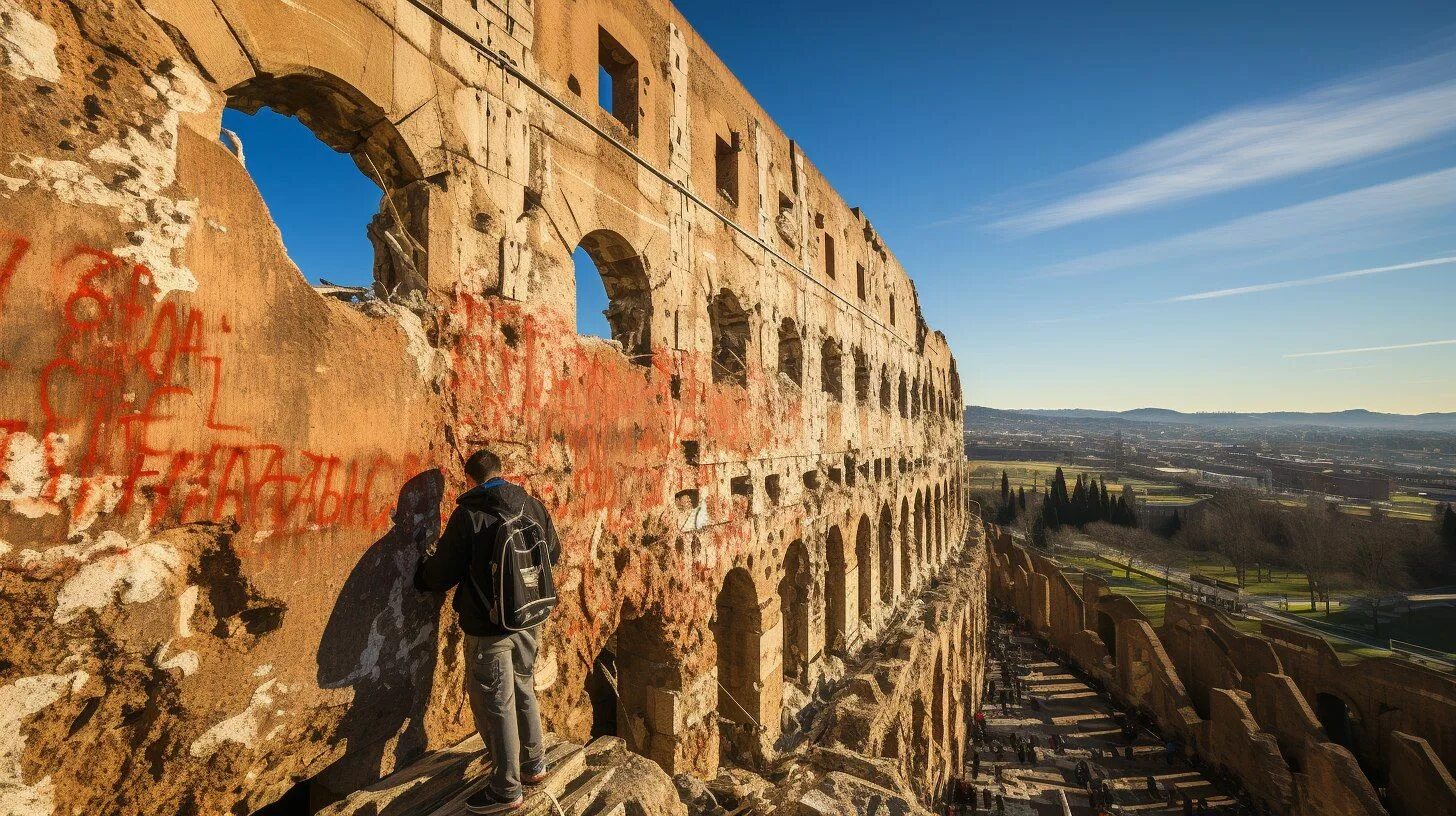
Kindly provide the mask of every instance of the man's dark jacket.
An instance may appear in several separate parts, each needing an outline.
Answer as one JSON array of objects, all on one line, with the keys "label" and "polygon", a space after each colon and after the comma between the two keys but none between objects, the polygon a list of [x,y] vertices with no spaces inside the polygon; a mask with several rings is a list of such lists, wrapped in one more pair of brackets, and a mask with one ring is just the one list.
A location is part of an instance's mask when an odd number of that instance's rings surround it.
[{"label": "man's dark jacket", "polygon": [[523,512],[544,530],[552,565],[559,560],[560,546],[551,518],[541,502],[517,485],[496,477],[468,491],[460,496],[433,553],[423,557],[413,580],[420,591],[443,592],[465,581],[455,594],[453,604],[459,616],[461,628],[468,634],[478,636],[502,636],[513,634],[490,619],[490,613],[466,579],[467,571],[473,574],[479,586],[487,592],[491,591],[491,564],[500,558],[494,547],[496,527],[503,516],[513,516]]}]

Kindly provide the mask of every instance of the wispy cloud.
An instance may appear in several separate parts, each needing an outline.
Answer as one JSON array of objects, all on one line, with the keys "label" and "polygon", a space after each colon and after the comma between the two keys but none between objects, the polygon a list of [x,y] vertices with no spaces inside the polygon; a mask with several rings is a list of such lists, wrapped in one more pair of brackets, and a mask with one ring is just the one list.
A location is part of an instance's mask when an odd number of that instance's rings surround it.
[{"label": "wispy cloud", "polygon": [[1190,257],[1206,261],[1236,253],[1257,253],[1264,258],[1273,250],[1289,256],[1327,252],[1337,249],[1365,249],[1389,240],[1391,234],[1408,236],[1413,225],[1425,217],[1440,218],[1450,230],[1449,213],[1456,200],[1456,166],[1235,219],[1219,225],[1152,242],[1100,252],[1045,266],[1033,272],[1032,277],[1054,277],[1108,272]]},{"label": "wispy cloud", "polygon": [[1399,264],[1348,271],[1339,273],[1201,292],[1168,298],[1165,302],[1185,302],[1215,299],[1300,287],[1319,285],[1357,278],[1394,272],[1443,265],[1456,264],[1456,256],[1451,256]]},{"label": "wispy cloud", "polygon": [[1456,345],[1456,339],[1445,339],[1402,344],[1311,352],[1304,352],[1283,355],[1287,359],[1359,354],[1450,345]]},{"label": "wispy cloud", "polygon": [[1334,368],[1317,370],[1310,373],[1316,373],[1323,374],[1375,369],[1385,367],[1378,365],[1358,365],[1354,366],[1346,366]]},{"label": "wispy cloud", "polygon": [[1001,218],[990,226],[1016,234],[1033,234],[1099,218],[1152,209],[1173,203],[1366,159],[1415,145],[1456,129],[1456,54],[1448,54],[1336,83],[1284,101],[1233,108],[1071,173],[1063,182],[1082,187],[1091,187]]}]

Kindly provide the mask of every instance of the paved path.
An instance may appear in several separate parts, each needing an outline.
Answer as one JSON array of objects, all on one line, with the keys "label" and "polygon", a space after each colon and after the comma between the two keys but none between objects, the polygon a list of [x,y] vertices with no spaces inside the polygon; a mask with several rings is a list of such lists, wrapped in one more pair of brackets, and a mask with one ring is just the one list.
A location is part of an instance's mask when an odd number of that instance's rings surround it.
[{"label": "paved path", "polygon": [[[1182,816],[1184,796],[1196,804],[1200,798],[1205,802],[1203,813],[1227,816],[1244,811],[1200,772],[1180,759],[1169,765],[1161,739],[1145,728],[1138,729],[1128,758],[1123,713],[1079,678],[1068,667],[1043,653],[1031,638],[999,622],[992,627],[994,641],[1010,644],[1003,656],[992,650],[987,676],[995,681],[998,697],[1009,673],[1023,678],[1026,692],[1021,703],[1012,703],[1005,709],[988,698],[985,708],[987,737],[976,746],[981,759],[975,814],[986,814],[984,791],[1001,794],[1008,816],[1086,816],[1100,812],[1092,808],[1086,787],[1078,783],[1075,772],[1079,761],[1085,761],[1093,778],[1106,778],[1111,790],[1104,812],[1143,815]],[[1036,739],[1035,760],[1021,764],[1011,743],[1013,733],[1020,740]],[[1049,748],[1054,733],[1065,742],[1060,753]],[[1156,797],[1149,793],[1147,781],[1151,774],[1159,791]],[[1177,801],[1170,807],[1167,799],[1170,786]],[[998,743],[1003,749],[999,761],[994,748]],[[994,798],[990,813],[997,813]]]}]

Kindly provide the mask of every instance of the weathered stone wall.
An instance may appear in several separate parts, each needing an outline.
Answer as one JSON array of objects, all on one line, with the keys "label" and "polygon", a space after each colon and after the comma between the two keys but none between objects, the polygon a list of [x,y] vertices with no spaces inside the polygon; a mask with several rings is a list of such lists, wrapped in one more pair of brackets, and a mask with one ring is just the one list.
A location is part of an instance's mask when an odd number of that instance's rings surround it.
[{"label": "weathered stone wall", "polygon": [[[924,325],[914,287],[861,211],[849,208],[665,0],[0,0],[0,594],[0,801],[17,813],[247,813],[308,778],[335,795],[380,776],[468,731],[452,612],[408,586],[418,548],[433,535],[461,485],[460,459],[486,442],[506,452],[508,470],[551,506],[566,547],[558,578],[564,603],[546,630],[538,675],[549,728],[583,741],[608,704],[628,745],[673,771],[710,776],[723,759],[752,764],[773,750],[785,701],[792,710],[902,610],[961,545],[966,524],[958,374],[944,339]],[[384,190],[374,225],[376,295],[362,306],[320,295],[296,270],[220,118],[225,106],[292,113]],[[577,336],[572,252],[591,252],[613,298],[613,342]],[[613,645],[623,699],[604,703],[591,667]],[[595,104],[599,59],[620,73],[613,113]],[[694,489],[705,511],[687,524],[673,496]]]},{"label": "weathered stone wall", "polygon": [[[1454,786],[1435,747],[1396,728],[1440,740],[1449,730],[1445,706],[1456,680],[1401,660],[1369,660],[1342,669],[1327,642],[1266,622],[1261,635],[1244,634],[1215,609],[1173,596],[1168,597],[1163,626],[1155,631],[1127,599],[1108,592],[1105,582],[1084,575],[1079,591],[1052,560],[1015,544],[1007,533],[990,537],[991,596],[1032,623],[1044,620],[1035,630],[1125,702],[1149,713],[1163,731],[1206,760],[1234,774],[1257,800],[1276,812],[1295,814],[1376,814],[1386,812],[1367,774],[1386,780],[1391,812],[1401,816],[1443,811]],[[1337,695],[1349,716],[1324,722],[1315,713]],[[1375,699],[1416,706],[1405,716],[1390,708],[1370,708]],[[1065,622],[1074,610],[1083,610],[1084,631],[1069,633]],[[1377,712],[1385,722],[1372,737],[1366,712]],[[1042,582],[1048,589],[1045,600],[1032,604],[1033,588]],[[1411,685],[1404,691],[1396,685],[1402,679]],[[1337,722],[1343,733],[1329,731]]]}]

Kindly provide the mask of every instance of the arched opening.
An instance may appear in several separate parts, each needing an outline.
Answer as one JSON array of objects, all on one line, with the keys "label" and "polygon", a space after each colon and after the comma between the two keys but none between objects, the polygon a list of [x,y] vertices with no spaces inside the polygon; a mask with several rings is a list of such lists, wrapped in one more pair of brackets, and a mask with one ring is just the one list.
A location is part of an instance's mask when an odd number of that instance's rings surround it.
[{"label": "arched opening", "polygon": [[603,647],[593,661],[592,670],[587,679],[587,694],[592,710],[591,738],[619,735],[618,722],[619,705],[618,700],[619,669],[616,653],[617,643],[615,633]]},{"label": "arched opening", "polygon": [[798,328],[792,319],[784,318],[780,324],[778,335],[778,370],[795,384],[802,385],[803,371],[803,358],[802,341]]},{"label": "arched opening", "polygon": [[856,545],[858,580],[858,595],[859,617],[866,629],[874,623],[874,554],[870,518],[866,515],[862,515],[858,523],[856,534]]},{"label": "arched opening", "polygon": [[916,564],[927,563],[925,529],[926,525],[925,512],[925,500],[923,492],[916,492],[913,506]]},{"label": "arched opening", "polygon": [[645,265],[641,257],[622,236],[609,230],[597,230],[584,236],[573,255],[577,296],[576,323],[578,333],[613,340],[633,362],[648,366],[651,361],[651,330],[653,311],[650,285]]},{"label": "arched opening", "polygon": [[917,377],[910,389],[911,405],[910,412],[911,418],[918,418],[921,412],[922,398],[920,381]]},{"label": "arched opening", "polygon": [[748,314],[734,294],[727,289],[723,289],[709,301],[709,319],[712,344],[712,375],[715,382],[745,386],[747,381],[747,371],[749,332]]},{"label": "arched opening", "polygon": [[1105,612],[1097,611],[1097,632],[1115,663],[1117,659],[1117,638],[1116,623],[1112,617]]},{"label": "arched opening", "polygon": [[[341,81],[328,76],[295,74],[283,76],[260,75],[228,90],[223,126],[236,153],[247,165],[295,264],[321,292],[350,302],[382,297],[405,303],[420,303],[427,287],[429,183],[423,180],[420,166],[384,111]],[[297,169],[301,161],[309,162],[308,184],[298,184]],[[353,170],[318,146],[320,142],[335,154],[346,154],[353,160]]]},{"label": "arched opening", "polygon": [[910,592],[913,581],[913,577],[918,565],[914,557],[914,544],[910,532],[910,515],[908,499],[902,498],[900,509],[900,516],[899,535],[901,543],[901,594],[906,594]]},{"label": "arched opening", "polygon": [[1354,716],[1348,704],[1338,696],[1327,693],[1317,693],[1315,703],[1315,715],[1328,736],[1330,741],[1345,747],[1358,757],[1358,718]]},{"label": "arched opening", "polygon": [[837,526],[832,526],[829,530],[826,544],[828,565],[825,605],[825,635],[826,651],[844,653],[848,646],[847,584],[847,567],[842,536]]},{"label": "arched opening", "polygon": [[740,566],[729,572],[717,599],[715,616],[711,626],[716,647],[719,690],[717,707],[720,726],[720,754],[742,765],[751,765],[757,753],[760,711],[759,697],[762,624],[760,606],[752,575]]},{"label": "arched opening", "polygon": [[909,413],[908,401],[909,397],[908,380],[902,372],[899,379],[899,384],[898,405],[899,413],[902,418],[909,418]]},{"label": "arched opening", "polygon": [[923,696],[917,693],[912,702],[912,730],[913,762],[911,773],[916,778],[925,779],[928,771],[930,748],[927,724],[928,714]]},{"label": "arched opening", "polygon": [[879,400],[881,410],[888,412],[892,409],[892,388],[889,376],[886,369],[882,367],[880,377],[880,383]]},{"label": "arched opening", "polygon": [[880,577],[880,594],[881,602],[888,605],[894,601],[895,589],[893,518],[889,505],[885,503],[881,509],[879,519]]},{"label": "arched opening", "polygon": [[838,341],[826,337],[821,346],[821,389],[833,399],[837,401],[842,400],[842,386],[843,382],[842,363],[842,351]]},{"label": "arched opening", "polygon": [[855,384],[855,395],[857,403],[864,404],[870,400],[871,390],[871,371],[867,354],[861,349],[855,347],[852,353],[855,366],[854,378]]},{"label": "arched opening", "polygon": [[935,485],[932,509],[935,559],[936,563],[941,563],[945,556],[945,533],[944,500],[941,485]]},{"label": "arched opening", "polygon": [[811,573],[808,551],[802,540],[796,540],[789,545],[785,558],[784,573],[779,585],[780,600],[783,618],[783,661],[783,674],[785,682],[794,682],[807,687],[810,660],[809,645],[809,620]]},{"label": "arched opening", "polygon": [[944,745],[946,741],[947,721],[946,698],[946,680],[944,668],[944,653],[937,653],[933,677],[932,702],[932,728],[935,742],[940,745]]},{"label": "arched opening", "polygon": [[[660,720],[655,702],[662,691],[680,691],[682,687],[680,663],[673,654],[660,620],[654,616],[645,615],[621,621],[616,632],[607,642],[594,666],[588,689],[594,703],[593,735],[600,723],[603,735],[615,734],[624,740],[629,750],[656,760],[671,755],[676,736],[674,723]],[[592,682],[605,683],[611,688],[617,704],[614,716],[605,709],[612,703],[599,684],[593,694]]]}]

